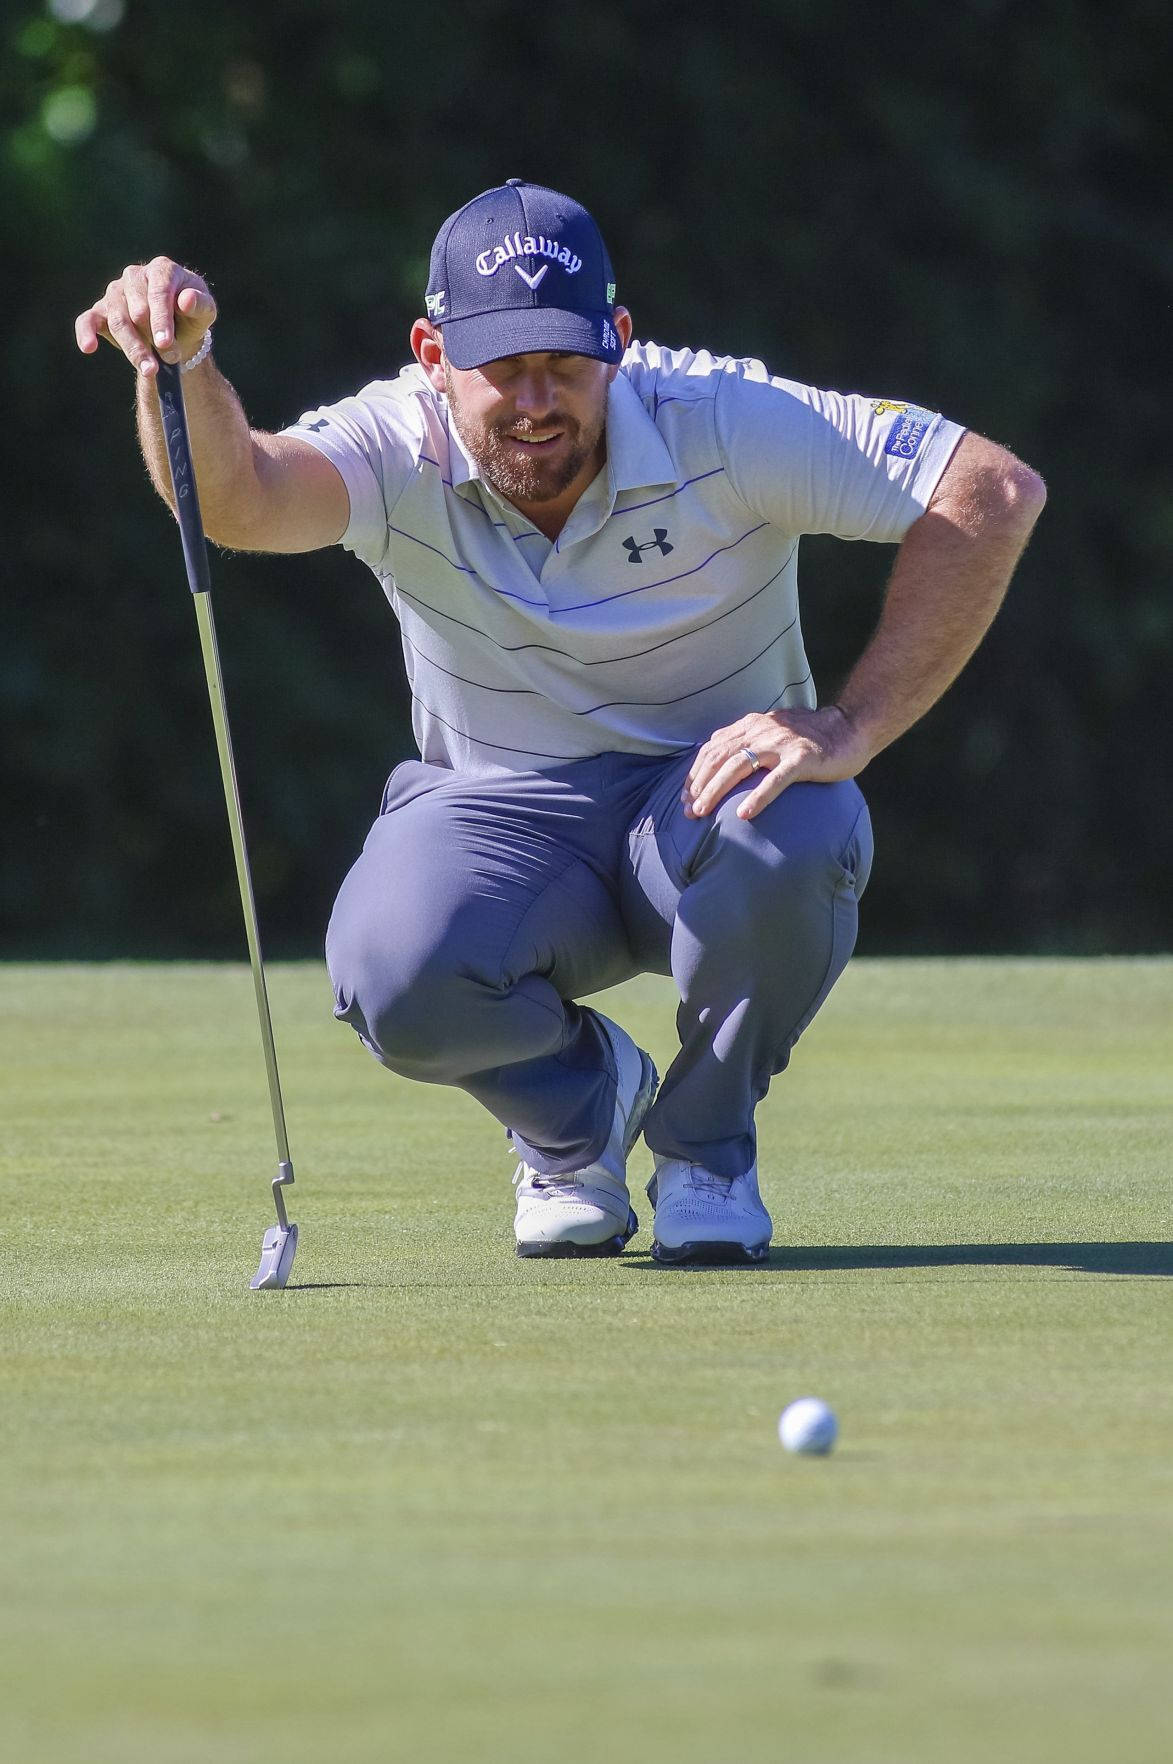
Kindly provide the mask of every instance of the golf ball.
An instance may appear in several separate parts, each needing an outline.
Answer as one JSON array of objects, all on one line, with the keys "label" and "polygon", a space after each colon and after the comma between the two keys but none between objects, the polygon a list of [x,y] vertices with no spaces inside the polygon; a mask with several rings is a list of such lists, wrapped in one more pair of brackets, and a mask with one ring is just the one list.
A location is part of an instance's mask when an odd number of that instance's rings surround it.
[{"label": "golf ball", "polygon": [[838,1424],[835,1414],[825,1402],[815,1397],[804,1397],[789,1404],[780,1417],[778,1427],[780,1441],[786,1450],[801,1454],[824,1455],[830,1452],[837,1438]]}]

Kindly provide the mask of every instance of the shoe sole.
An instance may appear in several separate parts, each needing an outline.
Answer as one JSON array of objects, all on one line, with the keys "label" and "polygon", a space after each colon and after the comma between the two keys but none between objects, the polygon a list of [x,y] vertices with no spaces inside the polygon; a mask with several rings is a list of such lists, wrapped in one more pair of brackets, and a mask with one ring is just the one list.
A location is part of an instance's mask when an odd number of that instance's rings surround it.
[{"label": "shoe sole", "polygon": [[519,1258],[570,1259],[612,1257],[619,1255],[638,1229],[638,1220],[633,1209],[629,1214],[626,1230],[599,1243],[583,1244],[567,1241],[546,1243],[538,1242],[516,1242],[516,1253]]},{"label": "shoe sole", "polygon": [[657,1240],[652,1243],[652,1259],[663,1265],[672,1266],[688,1264],[712,1266],[734,1266],[759,1265],[767,1259],[770,1246],[769,1242],[756,1245],[746,1245],[730,1242],[690,1242],[677,1247],[664,1246]]},{"label": "shoe sole", "polygon": [[[583,1244],[567,1241],[547,1243],[517,1241],[515,1247],[518,1258],[571,1259],[619,1256],[638,1229],[638,1220],[633,1208],[629,1213],[626,1229],[599,1243]],[[624,1144],[625,1157],[632,1150],[659,1087],[659,1075],[652,1059],[641,1049],[642,1070],[640,1083],[628,1121]]]}]

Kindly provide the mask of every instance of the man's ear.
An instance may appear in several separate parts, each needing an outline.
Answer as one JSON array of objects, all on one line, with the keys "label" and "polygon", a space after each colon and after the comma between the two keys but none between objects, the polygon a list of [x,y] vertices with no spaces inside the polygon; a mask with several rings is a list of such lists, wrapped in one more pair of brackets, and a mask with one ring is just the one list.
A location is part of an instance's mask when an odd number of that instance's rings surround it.
[{"label": "man's ear", "polygon": [[410,335],[411,347],[434,390],[443,393],[446,389],[442,335],[441,331],[426,318],[418,318],[413,326]]},{"label": "man's ear", "polygon": [[[633,324],[629,310],[621,306],[614,306],[612,314],[612,322],[624,352],[629,347],[633,333]],[[613,381],[619,370],[619,363],[609,365],[608,371],[608,382]]]}]

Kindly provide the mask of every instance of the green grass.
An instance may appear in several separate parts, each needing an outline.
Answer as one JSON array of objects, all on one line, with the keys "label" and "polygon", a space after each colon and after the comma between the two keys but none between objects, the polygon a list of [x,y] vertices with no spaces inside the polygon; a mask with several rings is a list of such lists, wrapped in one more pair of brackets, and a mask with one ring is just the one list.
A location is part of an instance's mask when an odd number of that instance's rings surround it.
[{"label": "green grass", "polygon": [[[0,968],[0,1757],[22,1764],[251,1764],[262,1759],[537,1764],[940,1764],[1146,1764],[1169,1756],[1173,1504],[1169,1165],[1173,962],[871,962],[852,966],[761,1113],[762,1173],[780,1247],[764,1271],[660,1271],[649,1262],[647,1226],[618,1263],[518,1263],[511,1252],[511,1165],[500,1130],[464,1096],[389,1079],[330,1017],[325,976],[314,966],[275,967],[270,981],[298,1183],[291,1208],[303,1235],[290,1291],[251,1294],[275,1160],[247,969],[187,966]],[[784,1402],[811,1391],[833,1402],[841,1443],[828,1461],[787,1458],[774,1432]],[[649,979],[603,1001],[667,1063],[673,1042],[671,990]]]}]

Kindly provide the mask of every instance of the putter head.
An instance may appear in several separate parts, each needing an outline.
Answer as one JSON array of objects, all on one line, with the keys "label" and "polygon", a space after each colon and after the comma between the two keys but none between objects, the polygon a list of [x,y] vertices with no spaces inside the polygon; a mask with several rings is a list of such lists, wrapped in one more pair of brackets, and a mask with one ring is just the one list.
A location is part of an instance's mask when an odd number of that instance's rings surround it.
[{"label": "putter head", "polygon": [[284,1288],[292,1268],[298,1240],[298,1226],[291,1223],[284,1229],[280,1226],[272,1226],[264,1234],[260,1265],[250,1284],[252,1290],[275,1290]]}]

